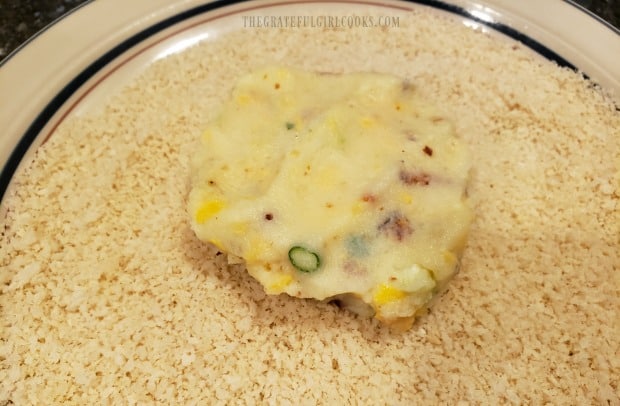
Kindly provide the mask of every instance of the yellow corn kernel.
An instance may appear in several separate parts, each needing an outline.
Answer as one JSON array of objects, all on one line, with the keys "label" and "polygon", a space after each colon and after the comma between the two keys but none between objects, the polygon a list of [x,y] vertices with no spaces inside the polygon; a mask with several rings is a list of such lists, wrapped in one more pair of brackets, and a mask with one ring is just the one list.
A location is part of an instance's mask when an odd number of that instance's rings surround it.
[{"label": "yellow corn kernel", "polygon": [[450,251],[444,251],[443,255],[445,262],[451,265],[453,265],[456,261],[456,256]]},{"label": "yellow corn kernel", "polygon": [[209,239],[207,241],[217,247],[218,249],[223,250],[224,250],[223,244],[217,239]]},{"label": "yellow corn kernel", "polygon": [[413,201],[413,199],[411,195],[407,193],[403,193],[400,195],[400,199],[402,203],[407,204],[411,204]]},{"label": "yellow corn kernel", "polygon": [[219,212],[224,208],[224,203],[218,200],[208,200],[203,203],[197,210],[195,215],[195,219],[198,224],[202,224],[210,218]]},{"label": "yellow corn kernel", "polygon": [[405,298],[407,295],[407,293],[392,286],[385,284],[381,284],[377,289],[374,294],[373,299],[374,303],[380,306],[385,304]]},{"label": "yellow corn kernel", "polygon": [[362,202],[358,201],[352,205],[351,210],[354,215],[356,215],[360,214],[364,212],[365,204]]},{"label": "yellow corn kernel", "polygon": [[286,80],[290,78],[291,74],[287,69],[278,69],[276,73],[276,78],[280,80]]},{"label": "yellow corn kernel", "polygon": [[280,99],[280,107],[285,108],[285,109],[291,107],[295,106],[297,104],[297,100],[289,96],[285,96]]},{"label": "yellow corn kernel", "polygon": [[246,222],[236,222],[232,224],[231,223],[231,228],[234,233],[240,235],[246,234],[248,229],[248,223]]},{"label": "yellow corn kernel", "polygon": [[254,238],[250,243],[250,247],[243,256],[246,260],[246,262],[250,263],[255,262],[261,259],[264,255],[264,253],[270,250],[271,246],[267,241],[258,238]]},{"label": "yellow corn kernel", "polygon": [[328,117],[330,118],[327,118],[326,123],[329,130],[334,134],[339,134],[340,132],[339,125],[336,119],[332,117]]},{"label": "yellow corn kernel", "polygon": [[276,279],[275,280],[271,285],[270,283],[269,289],[270,293],[281,293],[287,286],[291,284],[293,280],[292,276],[287,274],[283,274]]},{"label": "yellow corn kernel", "polygon": [[207,130],[203,132],[202,137],[203,142],[207,143],[211,141],[212,139],[212,132],[209,130]]},{"label": "yellow corn kernel", "polygon": [[361,119],[361,123],[362,127],[367,128],[368,128],[372,127],[375,123],[375,122],[372,118],[368,117],[364,117]]},{"label": "yellow corn kernel", "polygon": [[239,94],[236,100],[238,105],[239,104],[240,106],[244,106],[246,105],[250,102],[251,98],[249,95],[245,94]]},{"label": "yellow corn kernel", "polygon": [[304,123],[303,119],[297,118],[299,119],[294,119],[292,122],[294,125],[293,129],[297,131],[303,130],[305,126],[304,127]]}]

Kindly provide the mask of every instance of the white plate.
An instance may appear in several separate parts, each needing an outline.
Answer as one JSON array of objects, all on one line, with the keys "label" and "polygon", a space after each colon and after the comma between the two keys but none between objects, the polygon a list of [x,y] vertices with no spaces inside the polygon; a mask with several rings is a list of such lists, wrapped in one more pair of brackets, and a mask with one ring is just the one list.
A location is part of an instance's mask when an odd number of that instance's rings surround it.
[{"label": "white plate", "polygon": [[[195,0],[98,0],[85,5],[34,39],[0,68],[0,194],[5,192],[20,165],[26,166],[34,152],[50,136],[59,143],[39,150],[42,155],[58,146],[61,153],[40,171],[21,172],[13,186],[37,195],[36,206],[21,205],[8,217],[0,204],[0,218],[9,219],[0,252],[8,252],[9,267],[0,269],[12,278],[0,298],[7,339],[0,346],[0,364],[10,364],[10,374],[0,368],[0,405],[6,392],[16,401],[70,388],[113,403],[132,403],[131,395],[169,396],[184,385],[211,401],[230,387],[230,402],[256,378],[273,397],[287,385],[301,385],[296,396],[318,396],[336,389],[377,399],[401,394],[411,404],[414,395],[454,400],[461,393],[473,399],[486,393],[489,403],[543,403],[558,396],[558,403],[617,404],[615,369],[614,293],[614,246],[596,243],[613,239],[613,157],[617,132],[597,119],[580,124],[566,109],[571,103],[541,104],[577,94],[594,103],[603,99],[597,92],[562,92],[560,79],[552,87],[554,97],[531,105],[546,112],[531,124],[517,129],[487,126],[483,112],[490,97],[521,83],[518,94],[528,96],[533,83],[544,91],[548,75],[567,76],[582,89],[578,79],[545,63],[518,64],[519,56],[529,54],[512,42],[488,41],[485,35],[467,34],[466,45],[494,42],[503,55],[518,55],[507,64],[496,65],[492,56],[483,61],[485,69],[476,69],[480,51],[462,76],[454,73],[462,64],[457,51],[440,64],[441,52],[398,60],[399,67],[433,69],[440,93],[455,90],[449,100],[469,141],[481,140],[478,188],[480,220],[474,232],[470,262],[430,320],[400,338],[374,331],[373,324],[345,317],[328,329],[318,312],[325,308],[275,297],[243,306],[243,300],[254,300],[246,273],[231,273],[221,280],[207,270],[212,269],[186,221],[183,201],[189,145],[208,119],[202,116],[224,92],[212,82],[229,84],[237,73],[235,45],[255,34],[251,30],[224,38],[223,33],[241,29],[249,16],[302,16],[319,11],[334,16],[401,14],[412,8],[430,7],[473,29],[508,34],[561,64],[575,66],[615,95],[620,96],[619,32],[564,1],[461,0],[408,2],[381,0],[300,3],[291,0],[205,3]],[[144,137],[144,147],[131,150],[159,156],[161,139],[178,141],[178,152],[152,181],[123,184],[123,193],[112,194],[111,183],[88,182],[91,174],[106,176],[112,168],[107,162],[124,163],[113,143],[100,160],[92,162],[93,155],[75,154],[82,165],[72,165],[70,153],[80,148],[82,135],[93,143],[113,133],[118,144]],[[393,31],[369,31],[329,55],[312,47],[295,61],[314,53],[307,66],[323,60],[353,69],[383,67],[407,51],[396,47],[383,59],[357,49],[366,40],[373,50],[392,39]],[[135,75],[165,74],[172,84],[177,61],[191,61],[181,72],[225,78],[192,82],[187,77],[165,92],[154,91]],[[107,96],[131,94],[112,121],[129,119],[132,132],[115,131],[96,110],[108,106]],[[166,97],[171,93],[190,100],[188,123],[169,138],[169,128],[159,122],[178,118]],[[454,51],[459,36],[450,36],[445,49],[436,44],[447,36],[426,36],[446,19],[417,20],[411,12],[424,37],[419,44]],[[272,44],[264,40],[281,34],[266,29],[250,47],[261,62],[271,58]],[[171,191],[172,199],[143,204],[139,197],[154,185]],[[70,312],[82,299],[104,303],[112,316],[99,322],[89,305]],[[150,174],[141,164],[113,166],[119,179]],[[74,114],[101,124],[93,131],[65,120]],[[98,288],[111,285],[123,295],[132,289],[131,301],[117,300]],[[43,176],[47,170],[64,176],[85,167],[84,184],[62,176]],[[90,225],[99,219],[87,203],[110,208],[101,219],[102,228]],[[457,86],[471,78],[469,91],[477,98],[460,98]],[[122,355],[133,350],[145,363],[128,362],[120,369]],[[288,344],[289,335],[313,343],[302,350]],[[234,328],[252,340],[233,342],[225,331]],[[296,318],[271,326],[272,317],[290,311]],[[215,308],[239,284],[239,299]],[[267,370],[259,377],[250,373],[258,357]],[[268,358],[285,350],[290,347],[291,362]],[[410,31],[401,32],[393,43],[410,45]],[[558,174],[573,172],[569,179],[593,181],[576,187]],[[116,201],[129,198],[130,210],[116,212]],[[293,381],[278,374],[280,367],[297,372]],[[573,140],[565,157],[556,140]],[[361,367],[384,374],[355,377]],[[200,40],[215,41],[193,51],[186,48]],[[558,117],[558,125],[537,133],[536,129]],[[40,301],[49,296],[54,300],[28,308],[30,297]],[[156,95],[144,116],[139,113],[150,95]],[[138,348],[140,336],[152,344],[146,352]],[[174,312],[174,319],[164,327],[156,322]],[[515,103],[514,124],[525,117]],[[154,62],[174,52],[184,53],[178,58]],[[257,396],[262,389],[256,385],[243,396]],[[68,200],[53,191],[66,185]],[[137,92],[118,91],[132,81]],[[314,41],[311,31],[293,36]],[[132,296],[136,287],[144,287],[145,296]],[[489,108],[495,114],[510,114],[508,109]],[[38,317],[50,308],[50,322]],[[51,332],[59,320],[59,341]],[[476,92],[489,83],[493,92]],[[36,320],[22,324],[26,312]],[[158,170],[161,160],[147,160]],[[107,239],[107,226],[117,231]],[[449,34],[468,30],[460,25]],[[134,318],[132,303],[140,303]],[[146,136],[157,130],[153,143]],[[172,224],[158,220],[170,215]],[[96,236],[90,244],[82,236]],[[236,318],[248,308],[248,317]]]},{"label": "white plate", "polygon": [[[54,129],[69,112],[76,114],[95,107],[102,97],[115,90],[153,61],[171,53],[178,52],[200,40],[213,38],[227,31],[243,28],[243,16],[258,15],[303,15],[303,8],[317,7],[319,3],[280,2],[274,1],[241,2],[229,1],[205,3],[199,0],[140,0],[124,3],[120,13],[118,1],[99,0],[85,5],[61,20],[30,41],[26,46],[6,60],[0,68],[0,92],[3,96],[0,111],[0,127],[3,131],[0,141],[0,197],[4,194],[15,171]],[[574,66],[612,93],[616,99],[620,99],[620,36],[617,30],[569,3],[561,1],[529,1],[491,0],[481,1],[461,0],[400,2],[385,0],[336,2],[327,6],[349,13],[369,8],[407,9],[417,7],[433,7],[459,16],[466,25],[485,30],[498,30],[522,42],[562,65]]]}]

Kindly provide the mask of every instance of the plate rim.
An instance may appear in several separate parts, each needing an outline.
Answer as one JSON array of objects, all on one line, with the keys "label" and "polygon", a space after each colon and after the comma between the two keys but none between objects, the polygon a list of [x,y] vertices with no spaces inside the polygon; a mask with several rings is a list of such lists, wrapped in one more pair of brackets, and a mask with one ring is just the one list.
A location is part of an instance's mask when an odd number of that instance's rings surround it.
[{"label": "plate rim", "polygon": [[[43,27],[19,45],[8,54],[4,58],[0,59],[0,69],[5,64],[16,54],[31,43],[35,39],[43,34],[55,25],[62,22],[65,19],[69,17],[80,9],[94,2],[96,0],[85,0],[85,1],[64,13]],[[611,23],[580,4],[575,2],[574,0],[561,0],[568,4],[569,4],[607,28],[616,34],[620,36],[620,27],[616,27]],[[411,0],[403,0],[407,2]]]}]

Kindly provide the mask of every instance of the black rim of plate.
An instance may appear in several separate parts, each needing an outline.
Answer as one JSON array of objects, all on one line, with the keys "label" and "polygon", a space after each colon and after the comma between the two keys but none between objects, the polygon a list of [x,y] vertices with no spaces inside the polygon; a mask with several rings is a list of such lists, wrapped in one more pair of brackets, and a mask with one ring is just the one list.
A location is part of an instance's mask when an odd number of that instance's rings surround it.
[{"label": "black rim of plate", "polygon": [[[0,202],[1,202],[20,163],[30,147],[41,131],[54,115],[76,91],[98,72],[115,59],[136,45],[155,34],[183,21],[216,9],[245,2],[243,0],[218,0],[214,2],[198,6],[175,15],[148,27],[117,45],[93,62],[74,78],[56,95],[36,117],[15,146],[0,174]],[[431,7],[461,16],[501,33],[519,42],[559,65],[577,71],[576,67],[557,53],[533,39],[509,26],[502,23],[482,20],[461,7],[446,3],[440,0],[404,0],[408,2]],[[61,21],[63,17],[53,23]]]}]

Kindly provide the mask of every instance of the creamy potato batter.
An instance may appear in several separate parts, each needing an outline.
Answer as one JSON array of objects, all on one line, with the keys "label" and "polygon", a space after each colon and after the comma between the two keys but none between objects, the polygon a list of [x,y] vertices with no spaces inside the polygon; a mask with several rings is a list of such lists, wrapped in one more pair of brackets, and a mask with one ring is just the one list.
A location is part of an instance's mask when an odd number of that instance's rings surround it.
[{"label": "creamy potato batter", "polygon": [[338,301],[357,313],[371,315],[386,323],[407,328],[422,309],[456,272],[471,216],[465,197],[470,161],[466,146],[455,135],[452,124],[416,94],[415,86],[395,76],[373,73],[339,74],[314,73],[271,66],[242,77],[221,113],[205,131],[193,163],[193,176],[189,204],[192,225],[198,237],[245,261],[249,273],[261,283],[268,294],[285,293],[296,297]]}]

